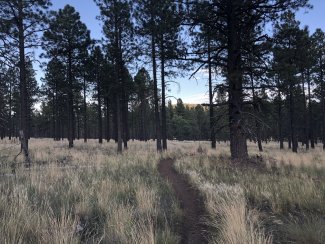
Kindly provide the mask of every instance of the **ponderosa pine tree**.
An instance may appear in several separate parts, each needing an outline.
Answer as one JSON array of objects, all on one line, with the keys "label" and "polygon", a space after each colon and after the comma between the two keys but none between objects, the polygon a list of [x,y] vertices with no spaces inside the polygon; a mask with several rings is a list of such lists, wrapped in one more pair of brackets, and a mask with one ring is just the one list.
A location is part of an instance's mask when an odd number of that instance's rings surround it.
[{"label": "ponderosa pine tree", "polygon": [[300,91],[298,84],[299,84],[298,74],[301,75],[299,68],[299,64],[302,57],[300,52],[303,36],[304,38],[304,32],[299,27],[299,22],[295,20],[294,14],[292,12],[288,12],[282,16],[282,21],[275,26],[275,33],[274,37],[275,41],[274,52],[274,58],[276,65],[275,70],[276,68],[280,80],[282,80],[286,89],[286,93],[287,99],[289,106],[290,139],[292,144],[292,151],[296,153],[298,149],[297,118],[297,111],[298,103],[296,99],[296,93]]},{"label": "ponderosa pine tree", "polygon": [[70,5],[66,5],[65,7],[57,12],[53,12],[50,21],[49,29],[44,32],[43,41],[44,39],[43,47],[46,52],[46,57],[57,57],[60,61],[65,63],[67,72],[66,79],[68,84],[67,88],[68,102],[68,133],[69,147],[73,147],[74,131],[75,126],[74,123],[74,91],[78,82],[77,77],[79,68],[82,55],[89,46],[91,44],[90,33],[85,24],[81,22],[79,13]]},{"label": "ponderosa pine tree", "polygon": [[19,83],[20,95],[20,129],[23,135],[22,142],[22,146],[26,160],[29,161],[28,148],[29,131],[28,124],[29,119],[28,114],[28,101],[26,61],[27,57],[26,53],[26,49],[31,49],[39,45],[39,38],[38,33],[44,29],[46,20],[46,11],[50,5],[50,0],[16,0],[14,1],[0,1],[0,20],[1,18],[0,30],[5,32],[5,45],[7,46],[6,50],[14,49],[19,55],[19,77],[20,85]]},{"label": "ponderosa pine tree", "polygon": [[105,59],[101,49],[98,45],[92,51],[91,55],[90,56],[90,74],[91,72],[93,78],[92,82],[94,83],[96,92],[95,97],[96,95],[98,110],[97,108],[98,116],[98,135],[99,143],[103,143],[103,133],[102,112],[102,99],[103,97],[102,92],[104,80],[105,72]]},{"label": "ponderosa pine tree", "polygon": [[42,90],[47,102],[51,105],[52,113],[52,136],[54,140],[59,141],[62,137],[60,129],[63,123],[62,117],[64,117],[62,108],[66,107],[66,98],[64,95],[67,89],[66,82],[66,68],[64,64],[58,59],[54,57],[53,59],[49,61],[46,67],[45,72],[45,76],[43,82]]},{"label": "ponderosa pine tree", "polygon": [[182,9],[182,5],[178,4],[171,0],[160,0],[155,2],[155,7],[157,15],[156,17],[159,28],[157,28],[157,33],[155,33],[159,51],[158,56],[160,60],[160,65],[161,73],[160,71],[161,85],[161,126],[162,146],[163,150],[167,150],[167,136],[166,103],[166,88],[167,84],[166,79],[168,76],[168,71],[175,67],[181,69],[181,66],[176,63],[179,57],[183,55],[183,44],[181,40],[181,35]]},{"label": "ponderosa pine tree", "polygon": [[311,38],[312,38],[313,45],[315,57],[315,61],[313,70],[314,76],[314,82],[317,86],[318,87],[314,90],[320,102],[321,112],[320,110],[321,116],[321,122],[322,134],[321,138],[323,143],[323,148],[325,151],[325,34],[321,29],[317,29]]},{"label": "ponderosa pine tree", "polygon": [[101,13],[101,18],[104,23],[104,32],[107,39],[107,47],[109,54],[109,56],[112,60],[114,66],[115,94],[114,93],[116,104],[116,125],[118,146],[117,150],[120,154],[122,151],[123,136],[124,138],[124,147],[127,148],[126,134],[128,134],[127,129],[127,117],[125,113],[125,107],[127,107],[126,90],[126,82],[124,73],[126,64],[132,59],[132,47],[133,43],[132,39],[133,31],[133,27],[131,19],[131,7],[129,1],[125,0],[116,0],[112,1],[108,0],[95,0],[95,3],[99,6]]},{"label": "ponderosa pine tree", "polygon": [[[260,40],[261,36],[252,36],[256,29],[277,18],[283,12],[289,9],[295,10],[306,5],[308,0],[297,0],[293,1],[289,0],[279,0],[275,1],[265,0],[243,1],[239,0],[218,0],[212,2],[208,1],[186,2],[190,10],[198,6],[201,13],[208,12],[210,13],[205,15],[201,14],[199,18],[191,18],[192,25],[197,26],[203,24],[209,26],[219,41],[218,54],[222,55],[222,59],[224,63],[223,68],[224,74],[227,80],[228,93],[230,140],[230,148],[232,159],[243,159],[248,157],[246,137],[247,138],[246,132],[245,117],[243,113],[244,99],[244,81],[243,77],[244,65],[245,54],[245,50],[250,47],[256,42]],[[214,18],[204,18],[204,16],[214,16]]]},{"label": "ponderosa pine tree", "polygon": [[154,99],[155,133],[156,145],[157,151],[162,151],[161,132],[161,122],[159,110],[159,96],[158,92],[157,69],[157,50],[158,42],[157,37],[159,33],[159,10],[156,6],[156,1],[152,0],[138,0],[135,4],[136,7],[135,12],[135,17],[137,20],[137,34],[140,38],[140,46],[147,46],[146,53],[151,58],[152,73],[153,83]]}]

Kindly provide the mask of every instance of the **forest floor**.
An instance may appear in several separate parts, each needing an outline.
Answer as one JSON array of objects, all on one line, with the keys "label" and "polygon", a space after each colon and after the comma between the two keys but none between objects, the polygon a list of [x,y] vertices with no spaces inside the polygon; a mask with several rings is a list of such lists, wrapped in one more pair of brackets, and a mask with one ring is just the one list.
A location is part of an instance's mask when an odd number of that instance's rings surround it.
[{"label": "forest floor", "polygon": [[167,180],[172,186],[177,198],[180,202],[182,208],[184,212],[184,217],[183,222],[181,228],[181,244],[202,244],[207,243],[206,234],[206,228],[204,224],[205,212],[203,199],[199,192],[192,187],[186,179],[184,175],[180,175],[173,167],[175,160],[170,158],[160,160],[158,165],[158,169],[163,178]]}]

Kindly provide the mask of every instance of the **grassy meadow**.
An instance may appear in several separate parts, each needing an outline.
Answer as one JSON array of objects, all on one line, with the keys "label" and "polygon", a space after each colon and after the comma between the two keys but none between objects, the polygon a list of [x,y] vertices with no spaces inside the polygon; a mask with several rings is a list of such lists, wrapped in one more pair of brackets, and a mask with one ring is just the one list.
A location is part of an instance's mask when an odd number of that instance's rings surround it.
[{"label": "grassy meadow", "polygon": [[[207,214],[203,220],[207,226],[207,234],[210,243],[240,244],[285,243],[325,243],[325,154],[320,147],[305,153],[304,149],[298,154],[294,154],[287,149],[280,151],[277,144],[271,143],[264,145],[264,153],[258,153],[256,144],[249,144],[250,160],[243,164],[230,162],[228,143],[217,144],[218,150],[210,150],[208,142],[169,141],[169,150],[160,155],[155,152],[155,142],[130,142],[128,150],[117,156],[115,143],[111,142],[100,145],[94,139],[85,144],[81,141],[76,141],[74,149],[68,149],[66,141],[56,142],[49,139],[31,139],[30,144],[30,151],[33,167],[29,170],[21,166],[22,156],[18,157],[15,165],[11,164],[19,149],[19,144],[5,140],[0,142],[0,158],[1,162],[0,177],[0,243],[179,243],[180,239],[178,232],[183,215],[176,197],[171,188],[159,175],[157,164],[161,157],[175,157],[175,169],[188,177],[189,181],[204,197]],[[14,168],[16,174],[11,173]]]},{"label": "grassy meadow", "polygon": [[[159,156],[155,153],[153,145],[146,143],[131,143],[129,150],[121,155],[116,155],[114,142],[100,145],[95,141],[89,141],[86,145],[81,141],[76,141],[75,148],[68,150],[66,142],[56,142],[48,140],[30,140],[30,147],[31,158],[34,166],[30,170],[20,167],[16,169],[16,175],[10,175],[10,168],[2,168],[3,174],[0,179],[0,243],[118,243],[177,243],[179,238],[175,231],[182,214],[176,200],[167,184],[160,178],[156,167]],[[2,149],[8,147],[8,143],[1,143]],[[19,152],[19,145],[14,152]]]},{"label": "grassy meadow", "polygon": [[176,170],[188,176],[189,181],[201,192],[204,197],[208,215],[205,220],[209,227],[210,243],[244,244],[249,243],[261,244],[266,243],[318,243],[325,243],[325,154],[320,147],[308,152],[301,150],[298,155],[288,150],[279,150],[277,144],[268,142],[263,153],[258,152],[255,144],[249,144],[250,160],[244,164],[230,162],[228,146],[220,143],[217,152],[212,151],[205,143],[199,153],[194,154],[194,145],[191,154],[184,154],[176,160]]}]

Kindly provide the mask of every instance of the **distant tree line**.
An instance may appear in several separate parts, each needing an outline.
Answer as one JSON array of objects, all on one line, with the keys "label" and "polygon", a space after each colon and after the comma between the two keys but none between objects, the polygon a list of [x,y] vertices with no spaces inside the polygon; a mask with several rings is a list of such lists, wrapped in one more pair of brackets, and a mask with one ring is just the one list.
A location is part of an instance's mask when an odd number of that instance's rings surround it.
[{"label": "distant tree line", "polygon": [[[287,141],[289,146],[296,153],[299,141],[306,149],[314,148],[316,143],[322,142],[325,150],[325,34],[320,28],[310,35],[308,27],[301,28],[293,13],[302,7],[311,8],[307,0],[258,0],[250,1],[228,0],[200,1],[144,0],[94,0],[100,10],[99,18],[103,23],[104,41],[92,40],[86,24],[81,22],[79,14],[70,4],[57,11],[47,11],[52,3],[48,0],[23,0],[7,1],[0,1],[0,138],[18,136],[20,130],[25,135],[23,139],[27,147],[29,137],[50,137],[57,141],[67,137],[71,148],[75,138],[104,140],[116,140],[118,153],[127,148],[129,139],[146,140],[155,139],[158,151],[167,150],[167,139],[188,140],[210,140],[212,148],[217,148],[216,141],[230,140],[231,155],[235,159],[247,157],[247,139],[255,141],[262,152],[262,141],[277,140],[281,149]],[[192,77],[201,70],[207,74],[209,103],[190,107],[178,99],[176,105],[172,105],[167,96],[169,81],[175,79],[179,73],[190,73]],[[33,66],[34,59],[31,50],[40,46],[43,50],[43,67],[45,73],[40,86],[36,82]],[[266,25],[272,25],[273,34],[264,30]],[[39,109],[35,109],[35,104],[41,105]]]}]

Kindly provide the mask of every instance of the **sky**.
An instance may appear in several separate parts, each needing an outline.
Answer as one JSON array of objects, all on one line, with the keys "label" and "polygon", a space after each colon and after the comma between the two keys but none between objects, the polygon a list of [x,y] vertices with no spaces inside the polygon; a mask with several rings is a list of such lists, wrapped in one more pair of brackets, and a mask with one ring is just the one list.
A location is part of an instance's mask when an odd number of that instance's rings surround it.
[{"label": "sky", "polygon": [[[187,74],[183,77],[174,78],[172,83],[170,83],[168,95],[174,104],[177,98],[181,98],[184,103],[192,103],[190,104],[204,103],[208,102],[208,95],[207,76],[204,72],[200,72],[194,77],[196,78],[189,79],[190,74]],[[91,37],[95,39],[99,39],[103,38],[101,21],[97,20],[96,18],[99,14],[99,9],[96,5],[93,0],[52,0],[52,9],[57,10],[64,7],[67,3],[72,6],[80,13],[81,21],[85,23],[91,32]],[[317,27],[325,30],[325,17],[323,16],[325,12],[325,0],[310,0],[309,2],[313,5],[313,9],[309,10],[301,9],[296,15],[297,19],[301,22],[301,26],[308,25],[311,33],[313,33]],[[37,67],[37,79],[40,80],[44,73]]]}]

